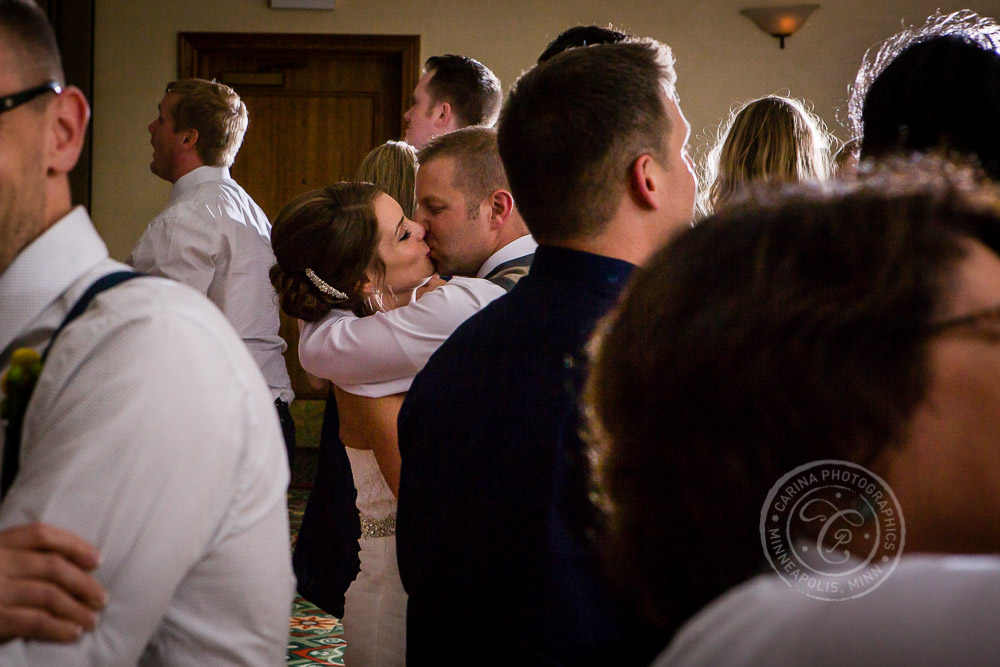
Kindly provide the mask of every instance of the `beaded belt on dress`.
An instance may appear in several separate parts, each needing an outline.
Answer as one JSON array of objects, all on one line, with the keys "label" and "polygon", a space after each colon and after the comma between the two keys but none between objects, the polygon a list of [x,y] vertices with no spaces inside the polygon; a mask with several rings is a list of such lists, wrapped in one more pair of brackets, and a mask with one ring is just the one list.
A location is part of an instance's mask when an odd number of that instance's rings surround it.
[{"label": "beaded belt on dress", "polygon": [[384,518],[377,519],[363,513],[359,513],[361,528],[361,533],[363,538],[374,538],[391,536],[395,534],[396,526],[396,513],[392,512]]}]

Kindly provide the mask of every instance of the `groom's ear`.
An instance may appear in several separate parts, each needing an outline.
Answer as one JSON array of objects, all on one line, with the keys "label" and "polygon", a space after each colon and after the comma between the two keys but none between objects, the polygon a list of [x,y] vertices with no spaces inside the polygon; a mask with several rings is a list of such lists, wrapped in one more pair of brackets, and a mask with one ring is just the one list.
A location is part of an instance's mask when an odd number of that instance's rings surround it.
[{"label": "groom's ear", "polygon": [[490,212],[490,218],[491,228],[496,230],[502,227],[509,217],[513,209],[513,198],[510,192],[503,189],[497,189],[488,198],[491,209]]}]

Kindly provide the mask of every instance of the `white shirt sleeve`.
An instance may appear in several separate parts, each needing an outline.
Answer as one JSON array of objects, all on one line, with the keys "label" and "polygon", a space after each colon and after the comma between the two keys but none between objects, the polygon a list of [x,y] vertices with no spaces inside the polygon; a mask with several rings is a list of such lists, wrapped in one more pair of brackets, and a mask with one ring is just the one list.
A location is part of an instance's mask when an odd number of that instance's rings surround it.
[{"label": "white shirt sleeve", "polygon": [[118,301],[115,309],[106,308],[101,294],[88,312],[61,334],[39,380],[25,419],[20,473],[0,508],[0,529],[38,520],[72,531],[98,548],[104,558],[93,574],[109,593],[109,604],[99,615],[96,629],[72,644],[17,640],[0,646],[0,665],[60,665],[161,664],[165,655],[171,664],[278,664],[283,658],[292,590],[284,491],[289,476],[275,412],[257,369],[219,314],[205,303],[189,311],[161,301],[182,288],[173,284],[151,291],[139,279],[106,294]]},{"label": "white shirt sleeve", "polygon": [[180,218],[168,217],[157,217],[149,225],[126,261],[138,271],[155,276],[169,278],[190,286],[200,293],[207,295],[216,272],[215,259],[220,250],[219,245],[223,240],[223,235],[210,232],[210,227]]},{"label": "white shirt sleeve", "polygon": [[469,317],[506,292],[501,287],[482,279],[456,277],[405,306],[361,318],[347,311],[335,310],[320,321],[306,324],[301,333],[298,352],[302,367],[313,375],[329,379],[335,384],[352,393],[367,393],[356,389],[361,386],[412,377],[422,369],[436,349]]}]

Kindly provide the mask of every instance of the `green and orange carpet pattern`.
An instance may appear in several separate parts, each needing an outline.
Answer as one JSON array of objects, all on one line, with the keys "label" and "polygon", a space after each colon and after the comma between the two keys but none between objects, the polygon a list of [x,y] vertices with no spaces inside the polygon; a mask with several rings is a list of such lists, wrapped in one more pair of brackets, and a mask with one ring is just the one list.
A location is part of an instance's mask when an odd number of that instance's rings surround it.
[{"label": "green and orange carpet pattern", "polygon": [[291,614],[286,666],[344,665],[343,656],[346,643],[343,638],[343,629],[338,619],[323,612],[304,599],[296,596]]}]

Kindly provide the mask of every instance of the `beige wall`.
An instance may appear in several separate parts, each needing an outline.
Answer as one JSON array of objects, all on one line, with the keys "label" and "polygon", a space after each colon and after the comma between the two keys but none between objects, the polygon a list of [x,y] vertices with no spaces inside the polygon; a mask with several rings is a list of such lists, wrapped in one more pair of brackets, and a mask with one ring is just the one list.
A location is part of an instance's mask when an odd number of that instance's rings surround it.
[{"label": "beige wall", "polygon": [[493,69],[507,89],[534,60],[551,38],[570,25],[610,22],[670,44],[677,58],[681,104],[693,127],[692,150],[707,141],[732,104],[778,91],[813,101],[815,109],[842,138],[846,134],[836,118],[845,105],[846,89],[866,48],[896,31],[902,22],[920,22],[940,5],[947,12],[966,6],[991,16],[1000,16],[1000,0],[959,3],[941,0],[826,0],[784,50],[737,12],[742,6],[790,3],[748,0],[338,0],[334,11],[271,10],[265,0],[97,0],[95,54],[93,216],[114,257],[124,258],[150,219],[164,206],[170,186],[148,172],[151,150],[146,126],[153,117],[165,84],[176,76],[176,33],[188,31],[369,33],[374,34],[420,34],[423,57],[446,52],[470,55]]}]

